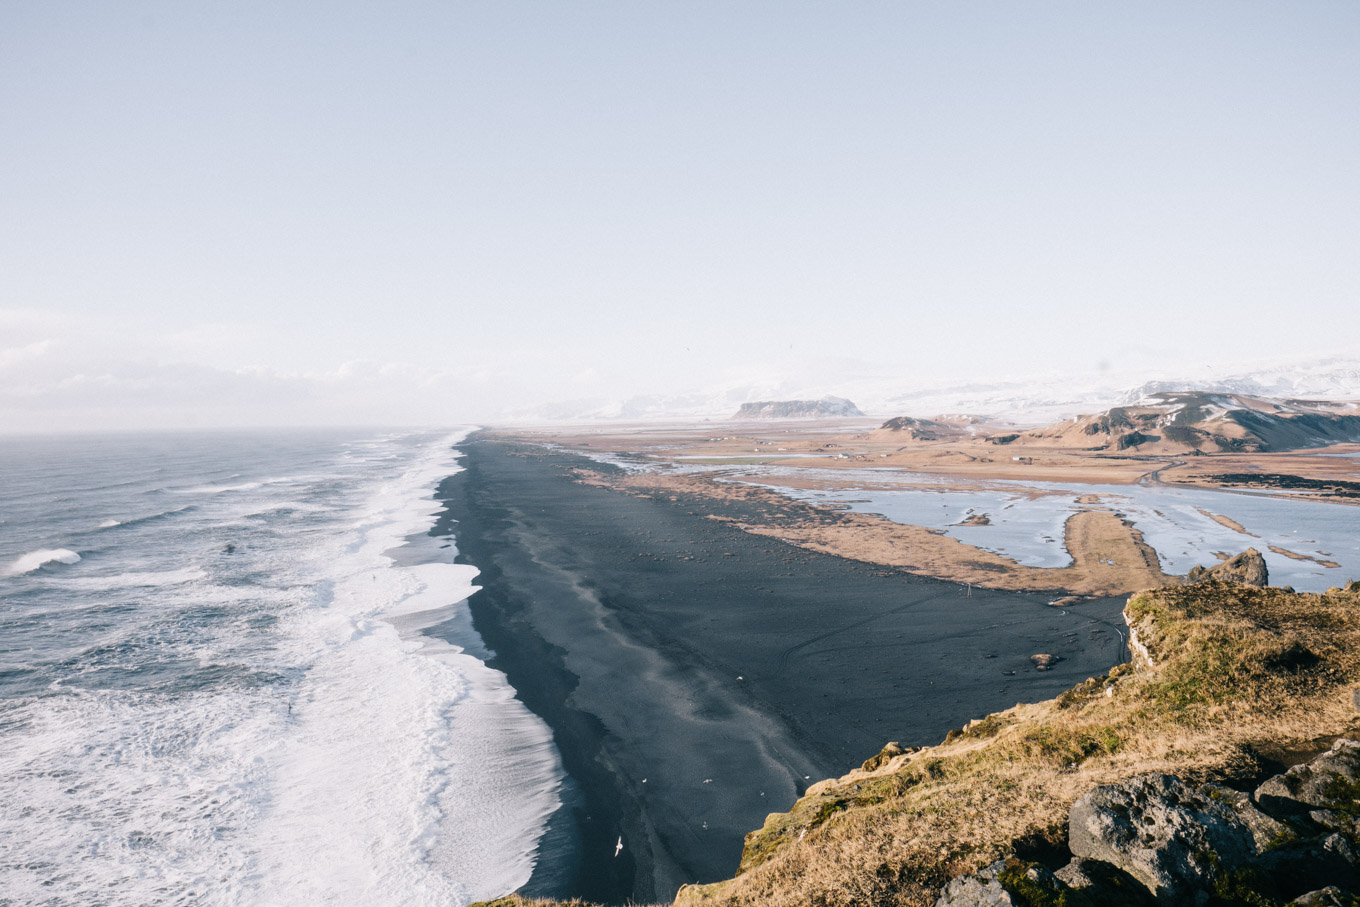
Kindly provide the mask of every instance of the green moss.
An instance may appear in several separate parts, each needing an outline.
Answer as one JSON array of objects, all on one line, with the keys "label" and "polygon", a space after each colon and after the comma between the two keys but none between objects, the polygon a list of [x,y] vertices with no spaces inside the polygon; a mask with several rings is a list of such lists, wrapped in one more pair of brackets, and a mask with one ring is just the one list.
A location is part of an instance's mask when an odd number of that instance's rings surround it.
[{"label": "green moss", "polygon": [[1023,907],[1097,907],[1097,902],[1083,890],[1069,888],[1056,880],[1030,877],[1029,871],[1039,865],[1016,859],[1007,860],[1005,866],[998,875],[998,883]]},{"label": "green moss", "polygon": [[1101,696],[1108,680],[1106,674],[1099,677],[1091,678],[1060,694],[1056,700],[1059,708],[1066,709],[1075,708]]},{"label": "green moss", "polygon": [[1092,757],[1115,754],[1123,747],[1123,741],[1118,731],[1113,727],[1105,726],[1074,730],[1046,725],[1040,725],[1027,732],[1022,739],[1039,755],[1049,761],[1064,764],[1081,763]]},{"label": "green moss", "polygon": [[1360,816],[1360,781],[1352,781],[1341,776],[1334,774],[1322,787],[1322,795],[1328,799],[1330,809],[1353,816]]},{"label": "green moss", "polygon": [[1275,835],[1267,843],[1263,849],[1266,851],[1274,850],[1288,845],[1300,840],[1298,834],[1286,825]]},{"label": "green moss", "polygon": [[1011,723],[1011,721],[999,714],[991,714],[961,731],[962,736],[970,738],[985,738],[994,736]]},{"label": "green moss", "polygon": [[1266,873],[1256,867],[1242,867],[1229,872],[1219,874],[1214,878],[1210,904],[1215,905],[1242,905],[1242,907],[1282,907],[1286,902],[1280,895],[1274,883]]}]

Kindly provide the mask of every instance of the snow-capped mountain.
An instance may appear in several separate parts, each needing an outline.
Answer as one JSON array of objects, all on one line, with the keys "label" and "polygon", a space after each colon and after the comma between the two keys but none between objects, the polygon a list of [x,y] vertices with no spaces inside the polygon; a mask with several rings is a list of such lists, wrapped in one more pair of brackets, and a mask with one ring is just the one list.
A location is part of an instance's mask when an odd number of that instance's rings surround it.
[{"label": "snow-capped mountain", "polygon": [[1209,369],[1200,377],[1155,376],[1125,372],[1078,376],[1054,373],[1005,381],[959,381],[911,382],[860,363],[830,361],[801,367],[797,372],[734,380],[683,393],[571,400],[506,414],[506,421],[577,422],[727,419],[744,404],[773,400],[813,400],[832,395],[854,400],[863,412],[881,417],[908,416],[926,418],[946,414],[971,414],[1020,425],[1041,425],[1119,405],[1137,404],[1160,394],[1183,391],[1249,395],[1263,398],[1339,400],[1360,398],[1360,357],[1331,357],[1325,359]]}]

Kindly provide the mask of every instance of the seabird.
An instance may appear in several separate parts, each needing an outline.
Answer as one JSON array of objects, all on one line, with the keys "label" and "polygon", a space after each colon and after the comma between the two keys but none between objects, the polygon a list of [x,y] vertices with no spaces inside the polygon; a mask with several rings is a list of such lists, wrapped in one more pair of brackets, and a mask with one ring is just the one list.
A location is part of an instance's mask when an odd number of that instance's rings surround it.
[{"label": "seabird", "polygon": [[621,836],[620,836],[616,845],[615,857],[617,857],[623,848],[622,840]]}]

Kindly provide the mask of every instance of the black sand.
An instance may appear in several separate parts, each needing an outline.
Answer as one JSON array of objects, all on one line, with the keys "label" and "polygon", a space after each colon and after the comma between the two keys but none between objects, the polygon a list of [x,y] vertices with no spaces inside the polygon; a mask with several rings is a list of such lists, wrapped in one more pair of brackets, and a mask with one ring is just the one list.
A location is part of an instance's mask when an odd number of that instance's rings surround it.
[{"label": "black sand", "polygon": [[[465,470],[440,485],[449,512],[434,532],[456,531],[460,560],[480,567],[482,590],[470,599],[474,623],[523,701],[551,725],[574,791],[555,819],[528,893],[609,901],[669,899],[681,883],[729,878],[737,867],[744,834],[760,826],[767,812],[785,810],[809,783],[848,772],[891,739],[907,745],[934,744],[951,728],[1018,702],[1046,699],[1123,659],[1121,600],[1095,601],[1064,610],[1047,605],[1047,595],[973,590],[971,599],[960,586],[806,551],[707,519],[694,503],[649,500],[574,482],[568,469],[587,463],[574,455],[475,438],[462,445]],[[1054,669],[1039,673],[1029,659],[1041,651],[1063,657]]]}]

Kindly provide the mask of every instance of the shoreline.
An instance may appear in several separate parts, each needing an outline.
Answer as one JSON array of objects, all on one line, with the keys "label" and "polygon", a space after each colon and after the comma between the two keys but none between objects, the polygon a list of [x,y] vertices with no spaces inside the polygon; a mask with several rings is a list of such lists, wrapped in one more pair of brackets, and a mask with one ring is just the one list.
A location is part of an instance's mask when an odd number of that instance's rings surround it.
[{"label": "shoreline", "polygon": [[[446,508],[435,531],[457,524],[459,562],[476,565],[482,590],[470,599],[473,622],[521,700],[548,723],[576,793],[563,800],[526,893],[612,902],[667,900],[681,884],[730,877],[739,859],[744,836],[771,812],[786,809],[811,783],[845,774],[892,739],[908,745],[932,744],[969,720],[1016,704],[1046,698],[1123,660],[1121,600],[1099,599],[1066,609],[1048,607],[1046,595],[973,589],[838,557],[755,535],[696,510],[694,501],[645,498],[578,482],[572,470],[591,461],[570,452],[473,436],[461,445],[463,471],[444,480],[436,496]],[[1053,670],[1038,672],[1029,658],[1040,651],[1062,656]],[[749,503],[715,515],[749,516]]]}]

